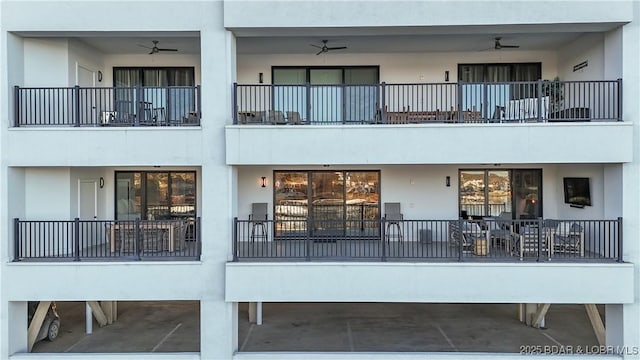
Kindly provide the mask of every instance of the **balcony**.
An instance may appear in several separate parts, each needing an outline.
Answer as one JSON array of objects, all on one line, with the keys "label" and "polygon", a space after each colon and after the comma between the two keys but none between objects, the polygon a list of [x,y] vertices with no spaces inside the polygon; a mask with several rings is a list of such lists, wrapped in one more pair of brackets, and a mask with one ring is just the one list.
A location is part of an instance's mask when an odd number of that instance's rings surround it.
[{"label": "balcony", "polygon": [[622,121],[621,86],[623,82],[619,79],[610,81],[552,81],[477,83],[388,84],[356,85],[248,85],[234,84],[234,125],[289,125],[418,124],[503,123],[538,123]]},{"label": "balcony", "polygon": [[201,252],[200,217],[193,220],[93,220],[47,221],[42,220],[34,221],[14,219],[14,262],[59,262],[92,260],[103,261],[180,260],[199,260]]},{"label": "balcony", "polygon": [[200,86],[143,87],[87,87],[23,88],[15,86],[14,91],[14,127],[96,127],[171,126],[200,126],[201,111]]},{"label": "balcony", "polygon": [[[312,219],[303,216],[284,220],[234,220],[234,236],[233,241],[234,261],[268,262],[299,261],[376,261],[399,262],[411,261],[424,262],[519,262],[524,261],[547,262],[594,262],[598,263],[622,262],[622,219],[610,220],[556,220],[548,219],[502,220],[498,218],[479,218],[475,220],[411,220],[367,219],[364,209],[360,215],[347,211],[347,220],[337,220],[328,218]],[[303,212],[295,211],[298,216]]]}]

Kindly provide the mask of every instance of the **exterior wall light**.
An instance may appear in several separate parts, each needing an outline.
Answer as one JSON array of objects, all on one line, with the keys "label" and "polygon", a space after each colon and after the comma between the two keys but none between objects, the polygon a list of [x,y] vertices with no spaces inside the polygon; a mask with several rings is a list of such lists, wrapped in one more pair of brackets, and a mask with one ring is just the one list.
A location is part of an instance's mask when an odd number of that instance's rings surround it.
[{"label": "exterior wall light", "polygon": [[446,176],[445,183],[446,187],[450,187],[450,176]]},{"label": "exterior wall light", "polygon": [[267,178],[264,176],[261,177],[261,181],[260,183],[262,188],[265,188],[267,184]]},{"label": "exterior wall light", "polygon": [[102,189],[104,186],[104,179],[105,178],[101,177],[99,179],[99,187]]}]

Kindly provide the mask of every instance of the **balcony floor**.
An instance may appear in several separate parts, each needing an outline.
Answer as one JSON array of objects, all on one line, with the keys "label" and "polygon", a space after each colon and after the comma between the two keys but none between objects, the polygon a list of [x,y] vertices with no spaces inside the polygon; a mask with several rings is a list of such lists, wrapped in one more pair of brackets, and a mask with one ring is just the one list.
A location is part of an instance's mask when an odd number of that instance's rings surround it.
[{"label": "balcony floor", "polygon": [[[319,261],[389,261],[398,262],[405,261],[416,262],[458,261],[460,256],[458,248],[447,242],[436,241],[428,243],[417,241],[389,241],[384,244],[384,257],[382,243],[379,239],[371,240],[350,240],[316,239],[309,241],[304,240],[250,241],[239,241],[237,251],[239,261],[265,262],[278,261],[302,261],[306,260]],[[512,250],[503,243],[497,242],[488,247],[487,252],[483,253],[482,249],[465,249],[462,254],[462,261],[490,262],[538,261],[537,253],[524,253],[522,259],[516,249]],[[553,252],[550,258],[548,252],[541,254],[540,261],[586,262],[612,262],[616,259],[600,258],[599,254],[585,250],[584,256],[574,253]]]}]

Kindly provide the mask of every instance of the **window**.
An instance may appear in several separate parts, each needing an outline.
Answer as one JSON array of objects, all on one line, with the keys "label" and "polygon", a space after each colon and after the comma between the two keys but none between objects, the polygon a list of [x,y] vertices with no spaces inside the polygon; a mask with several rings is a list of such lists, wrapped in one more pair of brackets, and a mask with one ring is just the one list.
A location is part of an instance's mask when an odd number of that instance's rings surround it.
[{"label": "window", "polygon": [[522,81],[535,81],[541,79],[541,63],[508,63],[504,64],[458,64],[458,80],[465,82],[499,82]]},{"label": "window", "polygon": [[542,171],[538,169],[522,169],[488,170],[478,169],[480,170],[461,170],[459,174],[459,207],[461,216],[481,217],[486,216],[496,216],[503,212],[512,212],[515,219],[537,218],[542,216]]},{"label": "window", "polygon": [[[314,124],[323,123],[370,123],[375,121],[375,117],[378,94],[379,70],[378,66],[363,66],[359,67],[272,67],[272,74],[273,84],[278,86],[273,86],[273,109],[285,112],[297,112],[305,122]],[[305,88],[307,83],[311,85],[309,89]]]},{"label": "window", "polygon": [[116,172],[116,209],[115,219],[120,220],[130,220],[141,219],[154,220],[184,218],[193,219],[196,215],[196,172]]},{"label": "window", "polygon": [[306,225],[308,219],[311,226],[310,232],[312,236],[347,236],[358,237],[377,236],[379,229],[379,224],[375,221],[380,219],[380,196],[379,185],[380,173],[376,171],[275,171],[274,175],[274,212],[277,225],[277,236],[287,236],[306,235]]},{"label": "window", "polygon": [[463,109],[482,112],[489,118],[499,118],[506,105],[512,100],[537,97],[537,80],[541,79],[541,63],[507,63],[503,64],[458,64],[458,79],[463,84],[461,96]]},{"label": "window", "polygon": [[188,118],[190,113],[195,110],[194,67],[170,67],[146,68],[136,67],[132,68],[116,67],[114,71],[115,100],[116,110],[119,116],[130,122],[134,121],[138,123],[153,122],[163,124],[179,123],[183,119]]}]

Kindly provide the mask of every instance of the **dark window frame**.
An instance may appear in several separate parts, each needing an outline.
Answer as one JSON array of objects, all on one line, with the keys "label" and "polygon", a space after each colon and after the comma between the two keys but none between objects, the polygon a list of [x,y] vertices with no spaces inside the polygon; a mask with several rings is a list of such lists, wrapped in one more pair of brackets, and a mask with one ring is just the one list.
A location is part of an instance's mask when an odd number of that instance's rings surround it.
[{"label": "dark window frame", "polygon": [[116,85],[115,81],[116,77],[116,70],[138,70],[139,74],[142,84],[144,84],[144,70],[191,70],[191,82],[195,85],[196,84],[195,79],[195,67],[191,66],[126,66],[122,67],[112,67],[112,74],[113,84],[114,88]]},{"label": "dark window frame", "polygon": [[198,192],[197,171],[193,170],[168,170],[164,171],[160,170],[153,170],[149,171],[145,170],[123,170],[114,172],[114,205],[114,219],[117,220],[117,203],[118,199],[117,186],[118,174],[140,174],[141,178],[141,183],[140,187],[141,195],[141,199],[140,210],[141,220],[146,220],[148,215],[146,210],[147,206],[147,174],[153,173],[157,174],[162,173],[168,174],[168,180],[167,184],[168,188],[169,207],[171,206],[172,186],[171,175],[177,173],[192,173],[194,177],[195,196],[194,203],[194,209],[193,218],[197,217],[198,211],[197,202],[198,204]]},{"label": "dark window frame", "polygon": [[519,65],[537,65],[538,67],[539,79],[534,79],[537,80],[541,79],[542,75],[542,62],[506,62],[504,63],[458,63],[457,69],[458,75],[458,81],[462,81],[461,77],[462,73],[461,68],[463,66],[483,66],[483,72],[482,70],[483,78],[483,82],[492,82],[486,80],[488,76],[488,66],[510,66],[509,74],[510,78],[514,78],[516,72],[515,67]]},{"label": "dark window frame", "polygon": [[330,70],[341,69],[342,71],[341,84],[345,84],[345,74],[344,70],[349,69],[367,69],[367,68],[376,70],[376,77],[377,79],[375,83],[377,85],[380,81],[380,65],[359,65],[341,66],[337,65],[325,66],[299,66],[289,65],[285,66],[271,66],[271,83],[274,85],[289,85],[287,84],[274,84],[274,70],[283,69],[305,69],[305,83],[309,83],[311,70],[325,69]]}]

